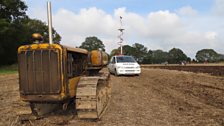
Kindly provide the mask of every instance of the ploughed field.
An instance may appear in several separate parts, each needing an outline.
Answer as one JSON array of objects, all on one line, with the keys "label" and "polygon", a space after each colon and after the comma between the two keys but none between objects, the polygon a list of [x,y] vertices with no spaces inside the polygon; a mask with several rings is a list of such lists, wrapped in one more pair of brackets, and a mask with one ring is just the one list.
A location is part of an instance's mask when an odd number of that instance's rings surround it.
[{"label": "ploughed field", "polygon": [[45,126],[54,125],[86,125],[92,126],[97,125],[112,126],[116,125],[120,126],[151,125],[162,125],[166,126],[185,125],[185,126],[192,125],[217,125],[224,126],[224,76],[213,76],[209,74],[201,73],[195,73],[183,71],[160,69],[154,69],[150,68],[142,68],[142,72],[140,76],[122,76],[116,77],[112,75],[110,81],[112,88],[112,96],[109,107],[101,119],[97,121],[87,120],[78,120],[73,104],[70,105],[68,110],[66,111],[59,110],[47,116],[46,118],[38,120],[31,120],[23,122],[20,122],[19,115],[23,114],[30,113],[29,104],[21,101],[19,98],[18,83],[18,74],[4,75],[0,75],[0,125],[4,126],[7,125],[47,125]]},{"label": "ploughed field", "polygon": [[153,68],[166,69],[173,70],[186,71],[198,73],[208,73],[212,75],[219,76],[224,76],[224,64],[195,64],[179,65],[174,65],[170,64],[172,65],[141,65],[142,68]]}]

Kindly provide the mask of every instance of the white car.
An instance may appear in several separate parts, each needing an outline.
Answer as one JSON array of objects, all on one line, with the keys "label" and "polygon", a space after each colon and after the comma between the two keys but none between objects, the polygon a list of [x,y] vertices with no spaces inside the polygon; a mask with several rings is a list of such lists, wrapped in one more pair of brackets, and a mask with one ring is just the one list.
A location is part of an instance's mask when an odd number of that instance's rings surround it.
[{"label": "white car", "polygon": [[135,60],[132,56],[120,55],[118,56],[114,56],[112,57],[108,66],[108,68],[110,72],[110,73],[114,73],[116,76],[121,75],[139,75],[141,73],[141,69],[140,66]]}]

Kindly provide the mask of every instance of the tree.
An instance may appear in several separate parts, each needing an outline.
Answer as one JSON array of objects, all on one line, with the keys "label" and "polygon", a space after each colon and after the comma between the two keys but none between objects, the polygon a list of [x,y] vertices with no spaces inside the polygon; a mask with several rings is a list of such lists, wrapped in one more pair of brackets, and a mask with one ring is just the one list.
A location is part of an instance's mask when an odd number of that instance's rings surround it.
[{"label": "tree", "polygon": [[110,54],[110,58],[111,57],[115,55],[119,55],[120,53],[121,52],[117,49],[113,49]]},{"label": "tree", "polygon": [[[137,62],[142,63],[143,63],[144,58],[147,57],[147,49],[144,45],[137,43],[133,44],[132,46],[126,45],[125,45],[121,48],[123,48],[123,54],[126,55],[133,56]],[[118,54],[120,54],[120,47],[117,49],[115,49],[111,51],[111,55]]]},{"label": "tree", "polygon": [[[123,48],[123,53],[124,55],[128,55],[133,56],[136,60],[137,62],[142,63],[144,59],[147,55],[147,49],[144,45],[137,43],[136,43],[132,45],[132,47],[128,45],[124,45]],[[117,49],[120,50],[120,47]]]},{"label": "tree", "polygon": [[19,19],[23,19],[28,16],[26,14],[27,7],[23,1],[19,0],[1,0],[0,3],[0,18],[9,22],[12,22]]},{"label": "tree", "polygon": [[[147,50],[147,49],[144,45],[137,43],[136,43],[131,46],[127,45],[124,45],[123,48],[123,53],[124,55],[128,55],[133,56],[136,60],[138,62],[144,64],[159,64],[167,62],[170,63],[179,63],[183,61],[186,61],[191,62],[191,58],[186,56],[182,50],[177,48],[174,48],[172,49],[168,52],[161,50]],[[120,48],[116,49],[115,49],[110,53],[114,55],[115,53],[116,52],[120,50]]]},{"label": "tree", "polygon": [[[48,39],[48,30],[46,24],[38,20],[30,19],[29,18],[26,14],[27,7],[23,1],[19,0],[1,0],[0,3],[0,41],[1,39],[0,46],[0,57],[5,60],[1,60],[0,65],[5,65],[12,64],[16,62],[17,62],[17,48],[21,45],[28,44],[32,43],[31,36],[35,32],[39,33],[43,35],[46,42],[48,42],[47,37]],[[61,38],[59,34],[58,35],[54,29],[53,30],[53,37],[55,41],[59,42]]]},{"label": "tree", "polygon": [[153,56],[153,51],[151,50],[149,50],[146,55],[147,56],[143,59],[142,63],[145,64],[152,64],[153,63],[153,59],[152,54]]},{"label": "tree", "polygon": [[133,55],[137,62],[142,63],[144,58],[146,58],[147,54],[147,52],[148,52],[146,47],[144,45],[137,43],[133,44],[132,46],[134,50],[133,51]]},{"label": "tree", "polygon": [[187,57],[187,62],[191,62],[192,61],[190,57]]},{"label": "tree", "polygon": [[27,7],[23,1],[19,0],[1,0],[0,3],[0,38],[1,42],[0,43],[0,47],[1,51],[0,52],[0,57],[5,60],[1,60],[0,65],[12,64],[13,63],[17,61],[17,53],[16,55],[17,48],[20,43],[21,37],[24,34],[21,34],[22,27],[22,23],[21,23],[23,19],[27,18],[27,16],[25,12],[27,9]]},{"label": "tree", "polygon": [[198,61],[201,62],[216,62],[220,61],[221,57],[220,58],[220,54],[219,54],[215,51],[212,49],[201,49],[203,50],[199,50],[196,54],[196,56],[195,56]]},{"label": "tree", "polygon": [[220,56],[220,61],[224,61],[224,54],[219,54]]},{"label": "tree", "polygon": [[152,51],[152,63],[155,64],[160,64],[168,61],[169,54],[167,54],[169,53],[161,50],[154,50],[156,51]]},{"label": "tree", "polygon": [[175,63],[173,64],[179,63],[183,61],[187,61],[188,59],[188,58],[184,52],[180,49],[176,48],[171,49],[168,53],[169,53],[169,58],[168,62],[171,63]]},{"label": "tree", "polygon": [[80,48],[87,49],[89,51],[101,49],[104,51],[105,51],[105,47],[102,41],[96,37],[94,36],[92,37],[87,37],[83,43],[81,44]]},{"label": "tree", "polygon": [[[128,55],[132,56],[134,51],[136,50],[132,47],[128,45],[125,45],[121,48],[123,48],[123,53],[124,55]],[[118,49],[120,50],[120,46]]]},{"label": "tree", "polygon": [[[34,33],[38,33],[42,35],[44,40],[43,41],[47,43],[49,42],[48,26],[46,25],[47,24],[39,20],[35,19],[29,19],[29,18],[25,20],[23,24],[25,32],[26,35],[24,36],[28,37],[28,41],[27,39],[28,42],[32,42],[31,35]],[[54,28],[52,28],[53,42],[55,42],[59,43],[61,41],[61,37],[56,31]]]}]

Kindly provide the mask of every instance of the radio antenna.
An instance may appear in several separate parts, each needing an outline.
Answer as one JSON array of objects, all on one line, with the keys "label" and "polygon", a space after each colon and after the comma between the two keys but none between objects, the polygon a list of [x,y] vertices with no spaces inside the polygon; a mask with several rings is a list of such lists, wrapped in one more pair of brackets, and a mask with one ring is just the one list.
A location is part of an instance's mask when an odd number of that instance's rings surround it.
[{"label": "radio antenna", "polygon": [[121,34],[117,37],[121,40],[118,42],[118,45],[120,45],[120,53],[122,56],[123,52],[123,47],[122,49],[123,43],[123,38],[124,30],[126,29],[122,28],[122,18],[120,15],[120,28],[118,29],[120,33]]}]

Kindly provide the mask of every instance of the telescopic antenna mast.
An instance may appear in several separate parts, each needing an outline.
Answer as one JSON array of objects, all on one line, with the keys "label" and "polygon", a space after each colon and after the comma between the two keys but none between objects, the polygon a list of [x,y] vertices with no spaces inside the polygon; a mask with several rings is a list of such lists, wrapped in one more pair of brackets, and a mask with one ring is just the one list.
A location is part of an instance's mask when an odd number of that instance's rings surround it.
[{"label": "telescopic antenna mast", "polygon": [[122,56],[123,52],[123,47],[122,49],[123,43],[123,38],[124,30],[126,29],[122,28],[122,18],[120,15],[120,28],[118,29],[120,33],[121,34],[117,37],[121,40],[118,42],[118,45],[120,45],[120,53]]}]

